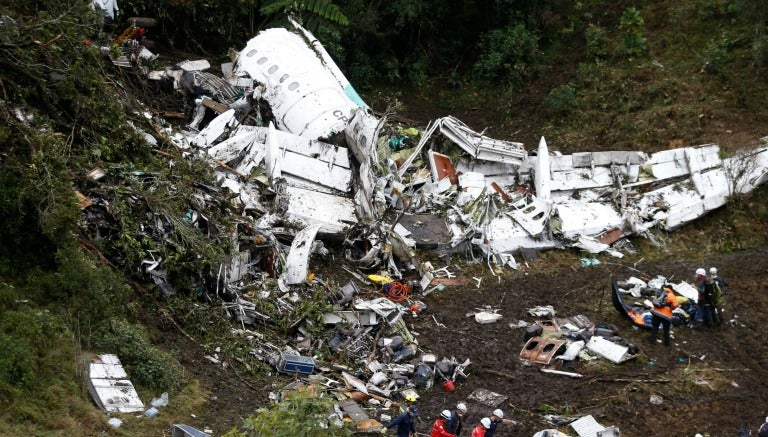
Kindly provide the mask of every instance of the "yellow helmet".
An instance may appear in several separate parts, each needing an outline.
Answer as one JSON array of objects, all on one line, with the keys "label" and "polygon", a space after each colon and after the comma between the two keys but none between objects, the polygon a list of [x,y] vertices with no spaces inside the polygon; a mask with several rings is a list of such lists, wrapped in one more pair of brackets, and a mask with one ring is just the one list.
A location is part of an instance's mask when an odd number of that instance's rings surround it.
[{"label": "yellow helmet", "polygon": [[416,402],[417,399],[416,398],[413,394],[408,394],[407,396],[406,394],[405,400],[408,402]]}]

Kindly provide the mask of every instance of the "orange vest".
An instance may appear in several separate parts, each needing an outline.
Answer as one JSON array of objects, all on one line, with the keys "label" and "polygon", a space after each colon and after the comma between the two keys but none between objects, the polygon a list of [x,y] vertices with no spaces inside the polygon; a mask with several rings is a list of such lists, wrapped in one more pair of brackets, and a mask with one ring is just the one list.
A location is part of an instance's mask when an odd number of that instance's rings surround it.
[{"label": "orange vest", "polygon": [[671,289],[665,287],[665,291],[667,295],[667,300],[666,298],[667,305],[662,307],[653,306],[652,313],[667,320],[671,320],[673,315],[672,310],[679,306],[677,299],[674,293]]}]

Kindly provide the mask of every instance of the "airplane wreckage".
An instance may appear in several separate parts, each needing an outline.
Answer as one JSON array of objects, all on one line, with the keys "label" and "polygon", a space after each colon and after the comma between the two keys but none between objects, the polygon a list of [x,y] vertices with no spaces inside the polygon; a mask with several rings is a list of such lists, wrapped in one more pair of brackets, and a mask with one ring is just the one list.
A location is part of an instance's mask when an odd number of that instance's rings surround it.
[{"label": "airplane wreckage", "polygon": [[[186,61],[154,72],[139,64],[154,55],[112,60],[118,67],[133,63],[143,69],[148,80],[171,83],[174,89],[191,94],[197,104],[193,120],[181,130],[153,120],[186,157],[207,160],[216,170],[218,186],[243,217],[229,233],[236,247],[230,261],[215,272],[216,294],[232,296],[224,305],[246,334],[259,339],[252,353],[284,373],[310,375],[318,383],[365,394],[366,398],[389,404],[395,394],[404,399],[439,374],[448,391],[471,363],[424,353],[417,359],[416,339],[408,331],[401,315],[421,311],[420,302],[403,305],[410,290],[425,295],[441,288],[440,279],[455,277],[446,267],[437,269],[417,255],[416,250],[466,254],[489,265],[519,268],[515,256],[526,251],[573,247],[594,253],[607,252],[618,257],[631,248],[626,236],[652,236],[652,229],[673,230],[725,204],[729,196],[750,192],[768,179],[768,144],[721,159],[719,146],[710,144],[647,153],[628,151],[551,154],[544,137],[530,154],[521,143],[489,138],[450,115],[433,121],[424,130],[398,126],[374,115],[315,37],[291,19],[294,29],[267,28],[249,41],[233,62],[221,65],[221,75],[212,74],[208,61]],[[365,364],[365,373],[343,367],[326,368],[301,353],[313,350],[311,334],[299,324],[293,327],[299,334],[294,346],[277,347],[245,327],[271,318],[260,311],[253,301],[271,298],[280,311],[293,311],[305,287],[319,283],[308,270],[312,255],[328,253],[321,240],[341,241],[352,280],[334,294],[334,311],[323,316],[323,322],[336,330],[327,347]],[[553,311],[534,327],[570,326],[583,347],[616,363],[632,358],[636,350],[630,345],[620,346],[603,339],[599,329],[585,318],[555,319]],[[534,329],[520,356],[527,362],[550,364],[557,355],[577,355],[565,342],[542,339]],[[164,293],[175,292],[159,256],[152,253],[140,266]],[[354,418],[360,430],[378,427],[354,401],[339,404],[345,415]],[[357,283],[380,283],[383,297],[363,300]],[[493,409],[507,398],[487,391],[477,394],[475,401]],[[502,316],[487,307],[474,314],[477,323],[492,323]],[[192,210],[184,220],[204,229],[205,214]],[[338,380],[313,373],[341,372]],[[104,174],[96,170],[88,176],[97,181]],[[382,335],[383,321],[392,329]],[[211,194],[200,194],[203,203]],[[579,335],[586,330],[597,335]]]},{"label": "airplane wreckage", "polygon": [[[768,179],[768,148],[763,146],[721,159],[719,146],[710,144],[666,150],[650,154],[632,151],[586,152],[567,155],[550,153],[543,136],[534,154],[527,152],[521,143],[493,139],[474,131],[452,115],[432,121],[424,131],[391,127],[385,118],[377,118],[357,94],[319,42],[295,21],[295,32],[282,28],[266,29],[248,42],[233,64],[222,65],[223,78],[204,71],[208,61],[187,62],[165,71],[150,72],[149,78],[175,80],[177,89],[185,88],[197,96],[198,112],[189,129],[173,133],[172,140],[189,153],[202,154],[218,167],[221,186],[236,193],[244,211],[271,211],[259,217],[259,228],[280,216],[304,227],[299,237],[310,244],[317,235],[346,235],[346,242],[358,250],[347,250],[348,260],[368,269],[383,266],[398,279],[402,270],[390,257],[411,269],[420,267],[411,249],[464,250],[469,244],[479,249],[492,263],[517,268],[514,255],[526,249],[579,248],[594,253],[605,251],[620,257],[621,242],[631,235],[650,236],[650,229],[674,230],[725,204],[728,196],[749,192]],[[277,194],[274,209],[260,201],[262,187],[256,181],[263,181]],[[444,154],[434,149],[437,131],[457,147]],[[286,271],[287,284],[302,282],[304,274]],[[213,111],[217,116],[198,131],[206,111]],[[258,109],[268,107],[272,117],[265,126]]]}]

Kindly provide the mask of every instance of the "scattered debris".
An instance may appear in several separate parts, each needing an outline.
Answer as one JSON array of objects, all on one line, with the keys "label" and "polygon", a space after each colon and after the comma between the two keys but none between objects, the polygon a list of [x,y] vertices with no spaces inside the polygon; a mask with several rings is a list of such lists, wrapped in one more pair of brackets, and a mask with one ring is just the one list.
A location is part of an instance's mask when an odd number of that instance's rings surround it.
[{"label": "scattered debris", "polygon": [[619,437],[620,435],[618,428],[612,427],[607,428],[599,424],[592,415],[587,415],[571,423],[570,425],[577,433],[581,437]]},{"label": "scattered debris", "polygon": [[97,405],[106,412],[113,413],[127,413],[143,411],[145,407],[139,396],[116,355],[110,354],[103,354],[93,359],[88,368],[89,385],[88,389]]}]

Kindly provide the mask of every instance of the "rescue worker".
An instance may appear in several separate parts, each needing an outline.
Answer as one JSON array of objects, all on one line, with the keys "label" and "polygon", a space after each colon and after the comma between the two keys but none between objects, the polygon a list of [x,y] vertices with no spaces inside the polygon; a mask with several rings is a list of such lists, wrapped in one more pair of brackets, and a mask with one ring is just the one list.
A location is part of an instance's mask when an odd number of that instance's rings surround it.
[{"label": "rescue worker", "polygon": [[508,419],[504,419],[504,414],[502,410],[496,408],[493,413],[490,419],[490,424],[485,434],[485,437],[492,437],[494,434],[498,425],[502,423],[511,424],[516,424],[515,420]]},{"label": "rescue worker", "polygon": [[711,267],[709,270],[710,277],[717,283],[723,293],[725,292],[725,285],[726,285],[723,279],[719,276],[718,275],[718,271],[716,267]]},{"label": "rescue worker", "polygon": [[399,410],[400,414],[402,414],[406,412],[407,408],[414,405],[417,399],[416,398],[413,394],[407,394],[405,397],[404,401],[400,406]]},{"label": "rescue worker", "polygon": [[481,418],[480,424],[475,427],[472,432],[470,437],[485,437],[487,431],[491,425],[491,419],[487,417]]},{"label": "rescue worker", "polygon": [[397,437],[413,437],[416,433],[413,415],[417,414],[416,407],[412,405],[407,408],[405,413],[398,416],[387,424],[381,431],[382,434],[386,433],[389,428],[397,427]]},{"label": "rescue worker", "polygon": [[719,299],[720,292],[717,283],[712,279],[707,277],[703,268],[699,268],[696,273],[698,288],[698,304],[702,314],[702,321],[705,326],[710,327],[714,326],[715,316],[715,305]]},{"label": "rescue worker", "polygon": [[439,417],[436,420],[431,430],[430,437],[455,437],[454,433],[450,433],[446,428],[446,425],[451,416],[451,412],[448,410],[443,410]]},{"label": "rescue worker", "polygon": [[768,437],[768,417],[766,417],[765,422],[761,426],[758,431],[758,437]]},{"label": "rescue worker", "polygon": [[[704,313],[705,309],[701,301],[701,297],[698,296],[695,308],[696,312],[694,319],[699,326],[703,323],[706,324],[705,315]],[[694,276],[695,286],[700,293],[703,287],[703,285],[706,279],[706,271],[702,268],[698,268],[696,271]]]},{"label": "rescue worker", "polygon": [[725,283],[723,279],[718,276],[717,268],[711,267],[709,270],[709,278],[715,282],[717,286],[715,295],[712,303],[713,305],[714,317],[717,323],[721,324],[724,318],[723,311],[722,307],[724,298],[725,290]]},{"label": "rescue worker", "polygon": [[677,298],[671,288],[665,286],[662,291],[666,296],[661,299],[654,299],[652,311],[652,325],[650,341],[652,345],[656,343],[656,338],[660,325],[663,326],[663,342],[665,346],[670,346],[670,333],[671,323],[673,315],[672,311],[679,306]]},{"label": "rescue worker", "polygon": [[457,436],[460,436],[462,428],[462,424],[463,418],[467,411],[467,406],[463,403],[458,403],[453,411],[452,410],[451,416],[447,423],[446,428],[449,432]]}]

